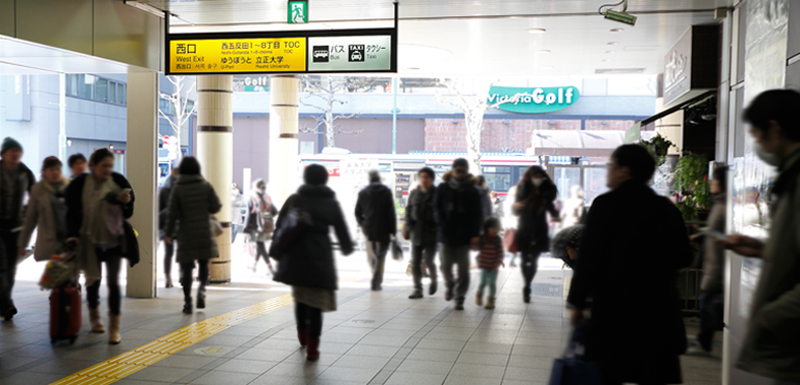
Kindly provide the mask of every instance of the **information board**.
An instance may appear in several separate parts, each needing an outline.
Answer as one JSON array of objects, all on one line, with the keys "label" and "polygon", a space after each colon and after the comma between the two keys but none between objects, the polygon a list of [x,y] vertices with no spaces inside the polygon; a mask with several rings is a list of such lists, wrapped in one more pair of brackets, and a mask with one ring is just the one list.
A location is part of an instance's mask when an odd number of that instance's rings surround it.
[{"label": "information board", "polygon": [[365,29],[361,30],[316,31],[248,33],[182,34],[167,35],[167,75],[253,74],[377,72],[392,73],[397,72],[396,29]]}]

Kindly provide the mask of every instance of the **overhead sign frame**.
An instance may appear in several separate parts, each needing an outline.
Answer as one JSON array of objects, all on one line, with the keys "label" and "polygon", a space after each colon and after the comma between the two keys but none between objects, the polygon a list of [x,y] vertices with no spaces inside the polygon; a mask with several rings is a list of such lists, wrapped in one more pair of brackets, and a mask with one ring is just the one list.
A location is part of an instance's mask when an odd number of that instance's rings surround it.
[{"label": "overhead sign frame", "polygon": [[[269,32],[202,33],[170,34],[168,26],[165,35],[165,75],[206,75],[267,74],[327,74],[350,73],[397,73],[398,22],[397,3],[395,3],[394,28],[330,30],[277,31]],[[187,60],[187,56],[178,56],[178,45],[188,41],[209,44],[211,40],[248,42],[251,48],[255,39],[263,47],[271,40],[277,42],[284,49],[285,41],[302,42],[299,47],[292,43],[292,49],[302,49],[304,56],[302,67],[298,61],[297,55],[293,50],[289,53],[294,56],[287,61],[289,69],[279,68],[272,70],[268,68],[256,70],[251,67],[247,70],[234,70],[228,69],[216,71],[207,69],[192,68],[187,70],[176,70],[173,65],[181,64],[173,61],[180,57],[188,64],[194,63]],[[354,64],[352,69],[343,68],[343,64],[331,65],[329,69],[320,69],[323,65],[314,62],[312,40],[339,38],[344,41],[360,37],[369,37],[389,42],[388,68],[374,69],[363,69],[370,66],[363,64]],[[349,43],[347,56],[348,62],[367,63],[366,56],[369,46],[359,45],[357,40]],[[187,44],[182,47],[188,55],[192,49]],[[201,55],[199,63],[209,64]],[[258,58],[251,54],[253,65]],[[386,58],[381,55],[380,61],[385,62]],[[173,42],[177,44],[173,53]],[[351,50],[356,53],[351,57]],[[378,52],[373,56],[377,56],[382,53]],[[239,57],[248,57],[243,54]],[[196,50],[197,45],[193,44]]]}]

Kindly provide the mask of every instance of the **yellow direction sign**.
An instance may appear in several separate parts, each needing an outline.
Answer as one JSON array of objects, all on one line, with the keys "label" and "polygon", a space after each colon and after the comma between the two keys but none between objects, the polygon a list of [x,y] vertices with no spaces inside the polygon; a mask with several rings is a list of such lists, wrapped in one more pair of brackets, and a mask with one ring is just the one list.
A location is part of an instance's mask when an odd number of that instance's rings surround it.
[{"label": "yellow direction sign", "polygon": [[266,72],[306,72],[306,37],[297,38],[247,38],[213,39],[170,40],[170,49],[169,72],[173,74],[189,73],[193,74],[204,73],[243,73]]}]

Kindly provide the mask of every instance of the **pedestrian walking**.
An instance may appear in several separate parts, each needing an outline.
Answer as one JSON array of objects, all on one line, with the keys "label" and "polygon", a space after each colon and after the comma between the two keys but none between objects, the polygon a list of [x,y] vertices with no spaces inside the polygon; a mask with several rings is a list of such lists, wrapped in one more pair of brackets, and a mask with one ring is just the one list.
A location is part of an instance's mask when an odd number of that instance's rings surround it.
[{"label": "pedestrian walking", "polygon": [[772,379],[775,385],[800,384],[800,332],[797,327],[800,320],[800,222],[798,215],[800,211],[800,125],[796,108],[800,103],[800,93],[793,90],[771,90],[758,95],[746,110],[744,120],[750,123],[750,132],[755,140],[755,153],[768,165],[778,167],[779,174],[773,186],[770,213],[772,220],[769,236],[766,242],[740,235],[732,235],[729,242],[723,242],[724,246],[746,257],[762,258],[764,262],[752,303],[747,333],[737,365],[739,369]]},{"label": "pedestrian walking", "polygon": [[42,167],[42,180],[35,184],[31,190],[24,224],[19,237],[19,256],[24,257],[34,231],[38,231],[33,255],[36,261],[49,261],[52,256],[60,253],[67,238],[65,192],[69,181],[62,174],[63,163],[57,158],[52,156],[44,159]]},{"label": "pedestrian walking", "polygon": [[[589,211],[575,268],[568,300],[573,325],[585,321],[584,310],[591,308],[590,331],[587,354],[596,359],[604,384],[670,384],[683,383],[679,357],[687,348],[686,330],[678,304],[677,273],[692,263],[693,254],[684,222],[678,209],[666,198],[657,195],[648,185],[655,171],[655,160],[644,147],[636,144],[620,146],[613,153],[608,167],[607,184],[612,191],[597,198]],[[632,317],[620,318],[620,314],[636,314]]]},{"label": "pedestrian walking", "polygon": [[404,238],[411,240],[411,267],[414,285],[414,291],[408,299],[418,299],[423,298],[423,290],[422,279],[424,274],[422,266],[426,268],[431,280],[428,293],[433,296],[437,291],[438,283],[435,258],[437,250],[437,230],[433,203],[435,191],[433,184],[435,180],[435,172],[426,166],[418,171],[419,186],[411,191],[405,213],[405,224],[403,228]]},{"label": "pedestrian walking", "polygon": [[102,264],[105,263],[108,292],[109,322],[109,344],[117,344],[121,342],[120,328],[121,316],[121,291],[119,283],[119,273],[122,266],[122,257],[127,258],[131,266],[139,262],[138,245],[132,228],[124,221],[133,215],[135,196],[130,184],[124,176],[113,171],[114,165],[114,153],[104,148],[95,151],[90,157],[89,164],[90,174],[81,175],[70,183],[66,191],[68,239],[76,239],[80,241],[80,250],[79,261],[86,280],[87,299],[92,331],[98,333],[105,332],[99,313],[99,293],[102,276]]},{"label": "pedestrian walking", "polygon": [[280,259],[274,280],[291,286],[295,305],[298,339],[301,345],[306,347],[307,361],[317,361],[320,354],[319,350],[322,327],[322,313],[337,310],[336,291],[339,287],[332,244],[329,235],[332,226],[337,237],[341,253],[346,256],[352,253],[353,246],[342,211],[333,190],[327,187],[328,171],[322,166],[314,164],[307,167],[304,172],[304,183],[295,194],[288,198],[278,217],[277,225],[280,229],[288,214],[299,209],[311,219],[311,225],[288,249]]},{"label": "pedestrian walking", "polygon": [[241,209],[244,203],[244,199],[242,193],[239,189],[237,184],[233,183],[231,191],[231,214],[232,236],[231,244],[234,244],[238,233],[241,229],[244,223],[244,217],[241,212]]},{"label": "pedestrian walking", "polygon": [[173,283],[171,273],[175,247],[174,242],[166,242],[165,239],[167,236],[166,230],[168,217],[169,214],[168,209],[170,198],[172,192],[179,174],[179,168],[175,167],[171,170],[169,177],[165,181],[159,191],[159,239],[164,242],[164,266],[165,288],[173,288]]},{"label": "pedestrian walking", "polygon": [[248,242],[255,243],[253,271],[256,273],[259,259],[263,258],[268,266],[271,274],[276,273],[269,258],[266,243],[272,239],[273,232],[275,227],[274,222],[274,217],[279,213],[267,192],[267,183],[262,179],[257,179],[253,184],[253,190],[250,198],[248,201],[248,213],[244,230],[248,235]]},{"label": "pedestrian walking", "polygon": [[[713,349],[713,338],[716,331],[722,330],[723,324],[723,286],[724,280],[723,275],[725,260],[725,250],[712,236],[706,236],[703,245],[705,251],[702,265],[703,277],[701,282],[700,305],[700,329],[698,334],[686,354],[693,354],[708,355]],[[719,167],[713,171],[709,189],[713,197],[713,204],[707,220],[707,227],[719,233],[724,233],[726,225],[726,193],[727,167]]]},{"label": "pedestrian walking", "polygon": [[573,185],[570,189],[570,195],[568,199],[566,199],[560,212],[560,217],[559,230],[565,229],[580,224],[585,214],[584,192],[582,187],[578,185]]},{"label": "pedestrian walking", "polygon": [[15,281],[18,259],[18,242],[26,211],[25,199],[36,182],[33,173],[22,161],[23,151],[21,144],[9,137],[4,140],[0,149],[0,212],[0,264],[0,313],[6,322],[10,320],[18,313],[12,298],[12,293]]},{"label": "pedestrian walking", "polygon": [[482,175],[477,175],[475,185],[479,193],[481,201],[481,206],[483,217],[483,221],[486,221],[493,213],[493,204],[489,189],[484,176]]},{"label": "pedestrian walking", "polygon": [[[199,268],[198,278],[199,284],[197,292],[197,309],[205,309],[205,290],[209,277],[209,260],[219,256],[216,239],[216,235],[212,233],[210,216],[219,212],[222,206],[219,199],[212,186],[201,175],[201,166],[195,157],[184,157],[180,164],[180,175],[177,179],[169,201],[165,241],[171,245],[174,237],[177,233],[177,238],[184,241],[179,243],[177,260],[181,267],[181,283],[184,293],[184,302],[183,313],[192,314],[192,274],[196,264]],[[181,227],[176,227],[179,222]]]},{"label": "pedestrian walking", "polygon": [[549,229],[547,217],[548,212],[552,218],[560,218],[555,206],[555,200],[557,196],[557,189],[547,173],[541,167],[533,166],[526,170],[518,185],[513,210],[514,214],[518,216],[518,226],[516,236],[517,247],[521,256],[521,268],[524,280],[523,299],[525,303],[530,303],[531,295],[531,284],[538,269],[538,259],[541,253],[549,250],[550,243],[549,238]]},{"label": "pedestrian walking", "polygon": [[509,250],[512,244],[514,245],[514,249],[516,249],[516,232],[518,224],[518,219],[514,212],[513,206],[516,200],[517,189],[517,185],[512,185],[509,189],[504,200],[502,202],[502,211],[503,215],[501,220],[504,231],[504,242],[508,239],[508,243],[504,243],[507,250],[511,255],[509,267],[513,268],[517,267],[515,260],[518,256],[518,251],[514,250]]},{"label": "pedestrian walking", "polygon": [[70,170],[71,174],[70,178],[74,179],[81,175],[85,174],[87,171],[87,160],[84,155],[80,153],[72,154],[68,159],[68,166]]},{"label": "pedestrian walking", "polygon": [[[456,298],[455,310],[462,310],[466,294],[469,288],[470,278],[470,265],[469,254],[471,245],[477,245],[482,225],[482,219],[483,215],[480,196],[475,186],[475,178],[468,173],[469,165],[467,159],[459,158],[453,162],[452,169],[443,176],[443,182],[437,187],[434,199],[434,208],[438,227],[438,234],[440,245],[440,255],[443,275],[446,283],[445,299],[449,301]],[[457,268],[457,275],[453,275],[454,264]]]},{"label": "pedestrian walking", "polygon": [[483,233],[480,240],[479,253],[477,259],[478,266],[480,270],[480,283],[476,295],[476,305],[483,306],[484,289],[488,286],[489,290],[485,308],[490,310],[495,308],[496,292],[496,283],[500,266],[504,266],[503,259],[504,253],[502,241],[499,235],[501,228],[500,220],[494,217],[490,217],[484,222]]},{"label": "pedestrian walking", "polygon": [[386,256],[388,252],[391,239],[397,235],[397,221],[393,193],[389,188],[382,184],[380,175],[377,170],[370,170],[368,174],[370,184],[359,192],[355,212],[356,220],[367,238],[367,250],[368,260],[372,271],[371,290],[376,291],[382,290],[382,286]]}]

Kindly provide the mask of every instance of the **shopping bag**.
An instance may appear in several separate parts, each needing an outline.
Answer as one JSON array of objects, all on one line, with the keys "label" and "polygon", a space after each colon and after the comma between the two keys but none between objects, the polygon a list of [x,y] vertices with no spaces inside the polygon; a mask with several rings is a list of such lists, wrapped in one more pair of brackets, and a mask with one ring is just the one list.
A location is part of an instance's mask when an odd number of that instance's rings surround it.
[{"label": "shopping bag", "polygon": [[392,258],[397,261],[402,261],[403,259],[403,250],[396,237],[391,240],[391,246]]},{"label": "shopping bag", "polygon": [[505,230],[503,236],[503,244],[507,252],[512,253],[518,253],[516,238],[517,240],[517,234],[515,229],[511,228]]},{"label": "shopping bag", "polygon": [[555,359],[551,373],[549,385],[602,385],[600,374],[596,363],[591,361],[587,361],[585,356],[586,336],[586,327],[579,323],[574,327],[572,337],[564,354],[561,358]]}]

